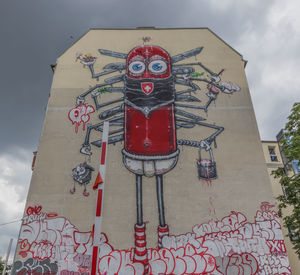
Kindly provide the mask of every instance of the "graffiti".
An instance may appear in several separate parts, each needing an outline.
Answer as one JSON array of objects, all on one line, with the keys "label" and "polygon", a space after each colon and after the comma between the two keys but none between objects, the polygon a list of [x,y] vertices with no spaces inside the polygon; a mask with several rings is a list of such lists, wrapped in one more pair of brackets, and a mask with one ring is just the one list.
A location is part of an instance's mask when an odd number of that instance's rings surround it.
[{"label": "graffiti", "polygon": [[78,133],[78,129],[81,123],[83,124],[83,130],[85,130],[85,126],[86,124],[90,119],[90,114],[96,111],[92,105],[87,105],[83,103],[81,104],[80,104],[74,108],[71,109],[68,114],[68,117],[72,124],[75,124],[75,132]]},{"label": "graffiti", "polygon": [[[131,172],[136,175],[136,187],[137,223],[135,227],[136,242],[140,245],[135,251],[140,261],[147,263],[145,229],[143,217],[142,190],[142,177],[156,177],[156,185],[159,217],[158,228],[158,247],[161,247],[162,238],[169,234],[169,228],[166,222],[164,210],[163,185],[163,175],[169,172],[176,166],[180,151],[178,145],[199,148],[199,154],[202,149],[211,154],[208,159],[199,157],[196,164],[198,171],[199,179],[209,181],[217,178],[217,169],[212,150],[212,143],[216,148],[216,138],[223,132],[224,127],[205,122],[205,118],[187,111],[191,109],[207,112],[211,103],[216,100],[219,93],[230,94],[239,90],[238,86],[230,82],[221,82],[222,68],[217,74],[199,62],[192,62],[185,64],[179,62],[194,57],[197,61],[197,56],[202,52],[203,46],[172,56],[163,48],[156,46],[141,45],[133,49],[127,54],[99,49],[100,54],[116,58],[123,59],[124,62],[111,63],[104,66],[101,72],[95,73],[94,66],[97,58],[89,54],[77,53],[76,59],[89,68],[92,77],[98,80],[102,77],[119,71],[121,75],[115,75],[96,85],[77,97],[75,109],[85,105],[86,97],[90,94],[94,103],[95,109],[100,112],[99,117],[101,122],[87,126],[85,140],[80,150],[82,154],[92,156],[91,144],[98,147],[102,147],[102,140],[90,141],[91,131],[98,131],[103,132],[104,121],[109,121],[111,126],[119,127],[109,133],[108,144],[124,141],[124,147],[122,151],[124,166]],[[194,128],[195,127],[206,127],[214,131],[211,135],[198,141],[182,139],[177,139],[177,130]],[[122,94],[119,98],[111,101],[99,103],[100,96],[109,92]],[[205,105],[200,105],[201,100],[190,93],[200,93],[200,88],[196,83],[204,84],[206,92]],[[149,42],[151,37],[143,37],[143,43]],[[142,243],[138,239],[140,234],[144,239]],[[104,106],[110,108],[103,110]],[[124,85],[118,85],[121,81]],[[176,89],[176,85],[182,87]],[[203,71],[198,73],[197,69]]]},{"label": "graffiti", "polygon": [[142,37],[143,43],[150,42],[151,38],[152,37],[146,36],[144,37]]},{"label": "graffiti", "polygon": [[221,274],[240,275],[238,274],[252,275],[257,274],[258,268],[258,263],[256,259],[251,254],[247,253],[242,253],[241,255],[237,254],[232,254],[232,255],[228,257],[226,256],[222,258],[223,257],[217,257],[216,259],[216,263],[217,269]]},{"label": "graffiti", "polygon": [[28,224],[34,221],[41,221],[45,219],[47,215],[44,213],[40,213],[40,212],[42,208],[41,206],[35,206],[34,208],[32,207],[28,207],[26,211],[27,214],[28,215],[23,218],[23,224]]},{"label": "graffiti", "polygon": [[[218,221],[213,220],[193,227],[193,232],[180,236],[180,238],[172,236],[168,236],[163,239],[163,246],[169,249],[181,247],[184,244],[189,243],[196,247],[202,244],[204,247],[208,247],[208,252],[216,258],[217,266],[219,266],[218,271],[223,272],[220,274],[256,274],[253,270],[254,260],[251,271],[240,271],[246,270],[247,262],[250,256],[244,256],[249,255],[257,261],[259,268],[258,274],[291,274],[289,266],[279,220],[277,213],[271,208],[275,207],[267,202],[263,202],[255,217],[255,221],[252,223],[248,221],[245,215],[239,212],[234,212]],[[234,264],[229,273],[228,266]],[[227,270],[226,273],[222,271]],[[270,270],[275,273],[269,272]]]},{"label": "graffiti", "polygon": [[193,78],[201,77],[206,73],[204,72],[199,73],[197,72],[193,72],[195,73],[191,73],[190,75],[185,75],[186,77],[186,79]]},{"label": "graffiti", "polygon": [[[58,217],[52,213],[45,213],[41,212],[42,206],[34,207],[29,206],[27,209],[26,213],[30,213],[29,215],[24,217],[22,225],[18,244],[19,246],[19,255],[23,258],[35,259],[41,261],[50,260],[57,263],[58,269],[61,272],[72,272],[89,273],[92,252],[93,238],[91,232],[80,232],[70,221],[63,217]],[[100,257],[108,254],[112,251],[112,247],[108,243],[107,237],[103,234],[101,234],[100,245],[101,250]],[[44,217],[43,219],[35,219],[30,216],[36,215],[36,212],[32,212],[32,209],[37,209],[40,216]]]},{"label": "graffiti", "polygon": [[73,176],[74,183],[73,187],[70,191],[71,194],[74,194],[76,190],[75,185],[76,182],[80,184],[80,185],[84,185],[84,189],[83,194],[85,196],[89,196],[89,194],[86,190],[86,185],[90,182],[92,174],[92,171],[94,171],[94,168],[89,165],[85,162],[83,163],[81,163],[72,170],[73,174],[72,176]]},{"label": "graffiti", "polygon": [[39,214],[47,217],[45,219],[41,219],[35,220],[29,218],[32,214],[27,217],[25,217],[27,221],[30,220],[30,222],[22,223],[20,235],[19,240],[20,250],[19,254],[24,258],[27,257],[31,257],[39,260],[52,259],[58,261],[63,259],[67,259],[68,255],[74,254],[75,243],[73,240],[73,235],[76,230],[75,226],[70,223],[66,218],[60,217],[48,217],[44,212]]},{"label": "graffiti", "polygon": [[[158,274],[204,274],[209,273],[215,270],[216,266],[214,258],[212,255],[206,253],[207,249],[203,248],[196,249],[191,245],[189,244],[184,247],[170,250],[165,248],[159,249],[148,249],[148,262],[149,274],[157,275]],[[99,270],[100,274],[105,274],[106,271],[109,274],[143,274],[144,270],[144,266],[140,263],[132,260],[130,251],[121,251],[115,250],[106,256],[101,258],[99,262]]]},{"label": "graffiti", "polygon": [[54,275],[58,273],[58,267],[56,263],[54,262],[50,262],[50,260],[48,259],[41,261],[34,259],[30,258],[25,261],[26,262],[19,261],[19,260],[14,263],[13,266],[11,273],[13,275],[26,275],[30,274],[41,275]]},{"label": "graffiti", "polygon": [[[278,217],[271,204],[263,202],[252,223],[243,213],[233,212],[219,220],[211,220],[207,223],[194,226],[192,232],[179,235],[164,235],[161,240],[162,248],[146,248],[147,264],[135,259],[136,252],[135,248],[124,250],[113,249],[104,233],[101,234],[98,266],[100,274],[144,274],[146,268],[150,274],[185,274],[244,275],[291,274],[290,268],[282,235]],[[19,242],[19,254],[24,258],[29,258],[24,261],[16,261],[13,267],[14,274],[53,274],[66,274],[70,275],[89,274],[92,258],[93,236],[92,232],[81,232],[67,219],[63,217],[52,217],[42,211],[41,206],[27,208],[29,216],[37,214],[32,209],[36,210],[45,219],[26,219],[30,223],[22,224]]]},{"label": "graffiti", "polygon": [[226,88],[222,91],[227,94],[231,94],[232,93],[240,90],[240,87],[233,83],[229,82],[222,82],[221,85]]},{"label": "graffiti", "polygon": [[292,274],[291,271],[289,264],[287,255],[285,254],[284,254],[280,256],[270,255],[263,255],[257,256],[257,258],[260,268],[259,273],[260,275],[279,274]]}]

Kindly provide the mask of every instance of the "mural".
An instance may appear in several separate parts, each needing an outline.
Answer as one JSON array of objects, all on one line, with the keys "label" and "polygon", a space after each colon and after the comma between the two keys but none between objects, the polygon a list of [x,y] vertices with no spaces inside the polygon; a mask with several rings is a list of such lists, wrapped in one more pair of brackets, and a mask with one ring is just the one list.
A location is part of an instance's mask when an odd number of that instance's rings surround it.
[{"label": "mural", "polygon": [[85,162],[83,163],[81,163],[72,170],[73,174],[72,174],[74,182],[73,188],[70,191],[71,194],[74,194],[76,190],[75,185],[76,182],[80,184],[78,185],[84,185],[84,189],[83,194],[85,196],[89,196],[89,194],[86,190],[86,185],[90,182],[92,174],[92,171],[94,171],[94,168],[89,165]]},{"label": "mural", "polygon": [[73,123],[71,124],[75,124],[75,130],[76,134],[78,131],[78,129],[81,123],[83,124],[83,130],[85,130],[85,126],[86,124],[90,119],[90,114],[96,111],[92,105],[87,105],[83,103],[77,106],[69,111],[68,116],[69,120]]},{"label": "mural", "polygon": [[[216,160],[214,160],[212,144],[216,147],[216,138],[223,131],[224,127],[205,122],[206,118],[189,111],[194,110],[207,112],[211,103],[216,100],[219,93],[230,94],[240,90],[238,86],[230,82],[221,81],[222,68],[217,74],[196,60],[204,47],[200,47],[172,56],[164,49],[158,46],[141,45],[133,49],[127,54],[100,49],[100,54],[125,60],[122,62],[111,63],[104,66],[102,72],[95,73],[94,67],[97,57],[87,54],[78,53],[76,59],[89,68],[92,77],[98,80],[103,76],[119,72],[120,74],[104,79],[102,83],[96,85],[77,97],[75,107],[70,111],[69,116],[73,111],[87,106],[85,102],[88,95],[92,97],[101,122],[87,126],[85,140],[79,152],[88,156],[92,155],[91,144],[98,147],[102,147],[102,140],[90,141],[90,135],[93,130],[103,132],[104,121],[109,121],[114,130],[110,130],[108,143],[113,144],[124,141],[124,147],[122,151],[124,166],[135,175],[136,187],[137,222],[135,226],[135,260],[147,263],[146,246],[146,228],[143,217],[142,186],[142,176],[155,177],[156,183],[158,211],[158,247],[162,248],[162,238],[169,235],[169,228],[165,218],[163,191],[163,176],[176,166],[180,151],[178,145],[194,147],[198,149],[198,156],[197,165],[199,179],[209,181],[217,178]],[[195,127],[203,127],[210,128],[213,133],[208,137],[196,140],[177,139],[177,130],[194,128]],[[206,104],[200,105],[201,100],[193,95],[200,94],[200,88],[195,82],[205,83]],[[111,101],[100,103],[100,96],[106,93],[121,93],[120,97]],[[184,63],[180,62],[194,57],[196,62]],[[151,37],[143,37],[143,43],[149,42]],[[77,120],[69,119],[77,122],[82,112],[78,112]],[[209,157],[204,157],[204,152],[208,152]],[[105,106],[110,108],[104,110]]]},{"label": "mural", "polygon": [[[149,274],[182,274],[247,275],[291,274],[278,216],[273,209],[273,205],[263,201],[252,222],[243,213],[232,211],[229,215],[217,220],[211,220],[206,223],[195,225],[190,232],[179,235],[163,236],[162,241],[163,248],[147,249],[148,267]],[[25,259],[16,261],[13,267],[12,274],[56,274],[69,275],[90,274],[93,236],[93,232],[80,232],[66,217],[60,217],[55,213],[43,213],[41,205],[27,208],[27,214],[23,220],[18,244],[19,257]],[[141,263],[134,260],[135,249],[121,250],[114,249],[109,243],[106,235],[102,232],[100,243],[100,252],[98,264],[100,274],[144,274],[145,266]]]}]

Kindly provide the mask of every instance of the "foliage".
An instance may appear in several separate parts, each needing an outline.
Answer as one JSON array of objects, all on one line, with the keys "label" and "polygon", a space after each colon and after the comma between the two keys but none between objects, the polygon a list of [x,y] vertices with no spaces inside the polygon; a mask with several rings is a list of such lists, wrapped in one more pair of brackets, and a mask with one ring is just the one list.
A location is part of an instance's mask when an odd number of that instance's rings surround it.
[{"label": "foliage", "polygon": [[[0,274],[2,275],[3,270],[4,268],[5,262],[0,256]],[[7,265],[6,267],[6,271],[5,274],[8,274],[6,275],[10,274],[10,272],[12,268],[12,267],[11,265]]]},{"label": "foliage", "polygon": [[[300,160],[300,103],[295,103],[288,118],[288,121],[285,127],[283,137],[280,143],[289,165],[283,168],[279,168],[271,173],[280,180],[279,181],[283,189],[285,194],[278,197],[279,205],[279,216],[283,218],[284,224],[289,230],[289,236],[291,239],[294,248],[300,260],[300,174],[293,173],[291,168],[289,168],[292,160]],[[292,211],[284,211],[285,207]]]}]

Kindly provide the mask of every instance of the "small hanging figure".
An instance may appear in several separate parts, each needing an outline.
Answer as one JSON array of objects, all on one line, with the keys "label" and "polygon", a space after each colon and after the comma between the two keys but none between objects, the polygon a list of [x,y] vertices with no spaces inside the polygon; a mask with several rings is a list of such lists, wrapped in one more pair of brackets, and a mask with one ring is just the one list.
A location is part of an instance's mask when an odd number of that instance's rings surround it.
[{"label": "small hanging figure", "polygon": [[83,195],[85,196],[89,196],[89,194],[86,190],[86,185],[90,182],[92,173],[93,170],[94,172],[94,168],[90,166],[85,162],[84,163],[80,163],[79,165],[72,169],[72,176],[74,181],[74,185],[72,190],[71,188],[69,193],[74,194],[76,190],[75,188],[75,184],[77,181],[80,185],[84,185],[84,190]]}]

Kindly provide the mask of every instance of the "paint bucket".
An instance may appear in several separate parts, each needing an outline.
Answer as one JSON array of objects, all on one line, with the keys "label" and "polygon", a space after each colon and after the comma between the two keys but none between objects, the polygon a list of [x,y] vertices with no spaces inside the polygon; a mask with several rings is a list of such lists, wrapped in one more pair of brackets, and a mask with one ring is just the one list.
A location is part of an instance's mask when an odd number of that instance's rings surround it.
[{"label": "paint bucket", "polygon": [[213,156],[213,155],[211,147],[208,151],[209,151],[209,158],[206,159],[201,156],[201,148],[199,148],[198,155],[199,153],[199,158],[197,161],[197,166],[199,179],[209,180],[217,178],[216,163]]}]

